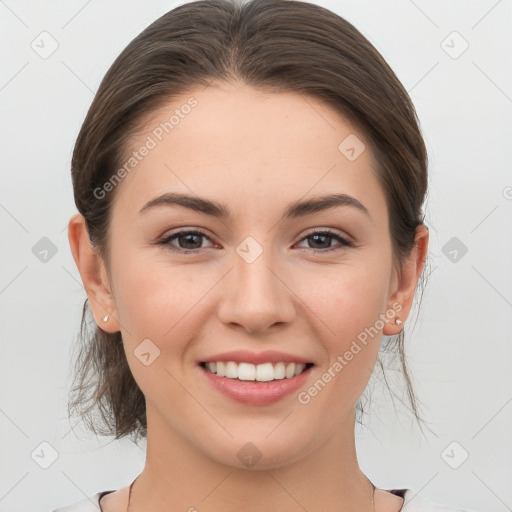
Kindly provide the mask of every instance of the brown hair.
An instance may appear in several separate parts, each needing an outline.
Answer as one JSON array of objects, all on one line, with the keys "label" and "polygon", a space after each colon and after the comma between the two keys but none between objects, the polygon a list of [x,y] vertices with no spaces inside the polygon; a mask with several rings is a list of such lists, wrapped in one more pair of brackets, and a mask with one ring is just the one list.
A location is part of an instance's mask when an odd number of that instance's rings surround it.
[{"label": "brown hair", "polygon": [[[122,162],[130,140],[145,118],[161,106],[192,87],[221,81],[247,84],[269,92],[292,92],[305,94],[323,101],[339,112],[367,137],[379,166],[376,172],[386,196],[394,260],[398,268],[413,248],[416,226],[423,224],[422,207],[427,189],[427,154],[414,107],[406,91],[380,54],[354,26],[336,14],[318,5],[292,0],[254,0],[244,3],[226,0],[198,0],[179,6],[160,17],[128,44],[104,76],[79,133],[74,149],[71,168],[76,206],[85,219],[91,243],[109,266],[108,234],[111,206],[116,190],[98,200],[93,191],[107,182]],[[88,302],[86,298],[82,314],[80,352],[75,361],[73,388],[68,406],[69,414],[76,410],[94,432],[109,435],[143,437],[147,435],[145,397],[133,378],[126,359],[120,332],[108,333],[87,322]],[[406,364],[403,330],[384,349],[400,355],[400,364],[413,414],[420,422],[416,399]],[[93,412],[99,412],[101,421],[95,419]],[[359,400],[358,410],[363,411]]]}]

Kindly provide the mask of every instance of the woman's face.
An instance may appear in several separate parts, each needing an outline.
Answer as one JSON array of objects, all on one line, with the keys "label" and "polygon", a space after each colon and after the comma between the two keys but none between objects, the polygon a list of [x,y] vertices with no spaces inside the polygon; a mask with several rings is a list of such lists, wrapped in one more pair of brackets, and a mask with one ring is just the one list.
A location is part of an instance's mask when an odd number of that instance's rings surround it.
[{"label": "woman's face", "polygon": [[[297,94],[267,94],[252,88],[223,85],[191,90],[155,113],[131,144],[121,182],[101,190],[115,194],[111,218],[109,279],[115,306],[112,316],[118,321],[131,371],[146,398],[149,438],[159,436],[177,440],[212,460],[233,466],[248,467],[248,460],[256,460],[260,468],[276,467],[312,453],[338,430],[353,431],[355,405],[366,385],[376,360],[382,333],[395,334],[401,329],[393,324],[400,311],[400,282],[394,269],[385,195],[375,176],[375,164],[367,141],[336,112],[315,99]],[[224,365],[230,376],[241,375],[243,380],[215,375],[200,363],[246,362],[250,364]],[[299,376],[281,378],[283,371],[293,373],[293,362],[314,364]],[[160,199],[166,194],[186,195],[181,205]],[[316,206],[311,202],[336,193],[338,200]],[[264,382],[252,381],[254,371]]]}]

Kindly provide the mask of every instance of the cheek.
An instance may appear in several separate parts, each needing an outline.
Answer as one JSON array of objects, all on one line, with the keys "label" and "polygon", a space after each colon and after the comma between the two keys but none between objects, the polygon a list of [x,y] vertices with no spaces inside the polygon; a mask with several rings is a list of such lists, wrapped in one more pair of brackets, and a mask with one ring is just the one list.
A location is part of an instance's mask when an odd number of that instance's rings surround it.
[{"label": "cheek", "polygon": [[176,353],[183,348],[179,341],[193,336],[195,327],[194,316],[201,312],[200,300],[216,282],[215,276],[210,275],[212,270],[172,265],[166,262],[163,257],[149,258],[145,255],[135,253],[121,258],[116,270],[115,280],[121,285],[116,288],[116,307],[122,326],[124,343],[133,350],[144,339],[152,339],[162,351]]},{"label": "cheek", "polygon": [[[317,378],[322,379],[326,386],[321,383],[316,387],[322,391],[323,398],[314,401],[319,408],[335,404],[340,412],[355,403],[364,389],[373,370],[379,350],[384,325],[380,315],[385,312],[388,286],[386,262],[379,263],[374,261],[366,265],[360,262],[356,265],[338,267],[329,278],[316,280],[315,292],[309,294],[308,306],[320,319],[318,336],[328,357],[328,361],[318,372]],[[316,396],[316,390],[311,390],[312,395]]]},{"label": "cheek", "polygon": [[[330,279],[319,279],[315,292],[309,294],[308,305],[321,319],[316,336],[322,344],[327,357],[324,364],[316,369],[308,384],[298,392],[296,399],[298,407],[295,417],[298,430],[309,431],[312,438],[323,439],[330,437],[354,410],[356,404],[367,385],[373,370],[379,350],[382,328],[374,329],[385,304],[386,283],[383,277],[384,268],[365,268],[362,263],[352,266],[339,266],[332,274]],[[323,419],[319,424],[318,417]]]},{"label": "cheek", "polygon": [[[342,349],[347,342],[356,338],[362,332],[375,325],[379,318],[379,314],[383,313],[386,306],[389,277],[387,274],[388,270],[385,264],[374,262],[366,264],[360,261],[356,264],[340,265],[333,269],[329,270],[329,274],[315,280],[315,286],[310,289],[309,293],[304,289],[304,296],[308,296],[308,305],[324,323],[327,331],[333,341],[333,346]],[[378,330],[383,330],[380,321],[377,325]]]},{"label": "cheek", "polygon": [[207,284],[196,277],[190,278],[191,272],[154,262],[150,263],[146,260],[126,257],[117,268],[117,282],[122,284],[116,291],[116,306],[121,324],[121,331],[127,360],[134,378],[146,398],[157,403],[178,403],[183,390],[171,376],[181,374],[189,340],[195,337],[201,324],[196,316],[202,311],[198,301],[207,291]]}]

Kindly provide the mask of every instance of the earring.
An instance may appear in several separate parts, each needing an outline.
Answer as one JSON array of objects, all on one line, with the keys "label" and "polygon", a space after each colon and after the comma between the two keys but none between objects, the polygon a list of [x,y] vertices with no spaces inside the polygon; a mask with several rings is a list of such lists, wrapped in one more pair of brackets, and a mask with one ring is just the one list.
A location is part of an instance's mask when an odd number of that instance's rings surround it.
[{"label": "earring", "polygon": [[402,321],[400,318],[397,318],[395,322],[397,326],[398,325],[402,325],[403,322]]},{"label": "earring", "polygon": [[107,322],[108,320],[109,315],[105,315],[102,320],[104,321],[102,322]]}]

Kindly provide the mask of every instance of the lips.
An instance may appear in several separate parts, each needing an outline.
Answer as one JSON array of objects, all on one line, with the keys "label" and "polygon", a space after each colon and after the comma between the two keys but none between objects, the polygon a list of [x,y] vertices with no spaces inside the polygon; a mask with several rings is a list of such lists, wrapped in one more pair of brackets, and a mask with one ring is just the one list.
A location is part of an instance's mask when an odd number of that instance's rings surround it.
[{"label": "lips", "polygon": [[203,367],[198,365],[198,367],[203,377],[210,386],[224,396],[245,406],[266,406],[280,401],[295,392],[305,385],[311,374],[311,367],[307,368],[301,373],[292,377],[264,382],[250,381],[246,381],[232,378],[220,377]]},{"label": "lips", "polygon": [[256,405],[263,406],[277,402],[296,390],[304,384],[310,375],[310,368],[315,364],[303,357],[276,351],[266,351],[258,353],[240,350],[209,356],[202,361],[198,361],[198,365],[209,384],[218,391],[227,397],[245,405]]}]

